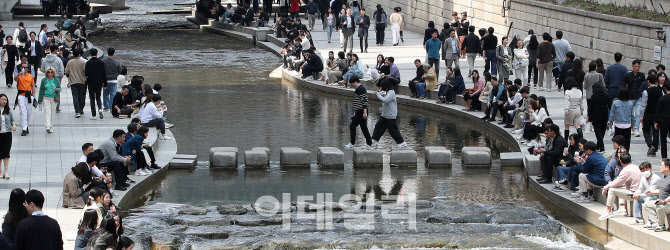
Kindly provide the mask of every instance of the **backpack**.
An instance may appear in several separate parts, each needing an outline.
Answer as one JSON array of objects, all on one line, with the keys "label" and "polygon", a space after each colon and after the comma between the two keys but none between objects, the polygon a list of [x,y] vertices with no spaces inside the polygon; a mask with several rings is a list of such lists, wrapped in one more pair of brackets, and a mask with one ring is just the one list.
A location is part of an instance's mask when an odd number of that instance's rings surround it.
[{"label": "backpack", "polygon": [[18,41],[22,43],[26,43],[28,40],[28,36],[27,32],[25,28],[21,28],[17,37]]}]

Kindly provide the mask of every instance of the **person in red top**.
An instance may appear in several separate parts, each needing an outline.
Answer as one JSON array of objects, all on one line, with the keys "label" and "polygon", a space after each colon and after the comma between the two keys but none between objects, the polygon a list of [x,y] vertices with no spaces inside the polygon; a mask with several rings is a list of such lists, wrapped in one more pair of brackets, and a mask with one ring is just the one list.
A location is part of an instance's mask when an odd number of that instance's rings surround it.
[{"label": "person in red top", "polygon": [[17,83],[17,87],[18,91],[17,96],[15,102],[15,109],[16,107],[17,103],[20,109],[20,113],[22,128],[22,132],[21,136],[25,136],[29,133],[28,126],[29,118],[32,114],[33,108],[31,105],[34,101],[34,90],[36,89],[35,84],[34,78],[29,69],[29,66],[27,62],[22,62],[21,67],[21,71],[15,75],[14,79]]},{"label": "person in red top", "polygon": [[290,10],[289,10],[292,19],[297,19],[299,16],[301,1],[299,0],[291,0],[290,6]]}]

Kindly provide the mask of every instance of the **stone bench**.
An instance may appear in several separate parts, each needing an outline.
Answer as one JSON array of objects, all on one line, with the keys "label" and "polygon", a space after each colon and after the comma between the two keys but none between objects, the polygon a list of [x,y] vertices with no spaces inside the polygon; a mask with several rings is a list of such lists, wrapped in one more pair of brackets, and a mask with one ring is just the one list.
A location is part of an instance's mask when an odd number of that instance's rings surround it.
[{"label": "stone bench", "polygon": [[265,147],[255,147],[250,150],[246,150],[244,153],[245,161],[245,168],[269,168],[269,163],[270,159],[269,154],[269,148]]},{"label": "stone bench", "polygon": [[280,153],[280,165],[283,167],[305,167],[309,168],[311,163],[311,153],[308,151],[300,148],[294,147],[282,147]]},{"label": "stone bench", "polygon": [[426,167],[449,167],[452,165],[451,158],[451,152],[446,147],[438,146],[428,146],[424,148],[425,154],[425,161]]},{"label": "stone bench", "polygon": [[210,155],[209,160],[210,164],[210,168],[237,168],[238,160],[238,148],[234,147],[214,147],[210,149]]},{"label": "stone bench", "polygon": [[411,166],[416,167],[417,163],[417,155],[416,151],[409,147],[404,148],[396,148],[391,151],[390,156],[390,162],[391,166],[407,167]]},{"label": "stone bench", "polygon": [[354,167],[357,168],[383,167],[383,155],[382,151],[371,149],[358,148],[353,150],[353,159]]},{"label": "stone bench", "polygon": [[340,149],[333,147],[319,147],[317,153],[317,163],[320,167],[325,168],[344,168],[344,153]]}]

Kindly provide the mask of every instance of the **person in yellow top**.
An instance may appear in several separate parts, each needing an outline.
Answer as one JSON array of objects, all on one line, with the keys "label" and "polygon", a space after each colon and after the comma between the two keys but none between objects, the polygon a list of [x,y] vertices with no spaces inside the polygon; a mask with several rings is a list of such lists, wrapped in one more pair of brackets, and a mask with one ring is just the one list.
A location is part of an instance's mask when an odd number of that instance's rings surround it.
[{"label": "person in yellow top", "polygon": [[58,100],[55,98],[58,97],[61,90],[60,83],[59,79],[55,77],[56,71],[54,67],[47,67],[45,73],[46,77],[42,79],[41,84],[39,89],[38,104],[44,104],[45,116],[45,124],[47,133],[53,133],[52,127],[55,116],[56,107]]},{"label": "person in yellow top", "polygon": [[28,126],[29,118],[32,114],[33,108],[31,105],[33,103],[34,97],[35,83],[33,75],[32,75],[27,61],[21,63],[21,69],[19,73],[14,76],[14,79],[17,83],[17,87],[18,91],[17,96],[15,100],[15,104],[14,109],[18,103],[20,109],[20,113],[22,128],[22,132],[21,136],[25,136],[29,133]]}]

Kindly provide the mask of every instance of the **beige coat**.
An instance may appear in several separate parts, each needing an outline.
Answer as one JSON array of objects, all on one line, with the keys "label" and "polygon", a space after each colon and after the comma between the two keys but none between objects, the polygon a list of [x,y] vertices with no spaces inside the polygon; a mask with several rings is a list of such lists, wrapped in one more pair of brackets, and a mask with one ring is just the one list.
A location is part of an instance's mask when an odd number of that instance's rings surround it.
[{"label": "beige coat", "polygon": [[484,104],[488,102],[488,98],[490,94],[493,87],[491,82],[489,81],[487,82],[486,82],[484,91],[482,92],[481,93],[479,98],[480,102],[484,103]]},{"label": "beige coat", "polygon": [[69,84],[77,84],[79,83],[84,84],[86,79],[85,72],[85,68],[86,60],[85,60],[80,57],[79,59],[74,58],[74,59],[69,60],[66,67],[65,68],[65,75],[67,75]]},{"label": "beige coat", "polygon": [[63,192],[63,207],[68,208],[74,208],[79,209],[84,207],[85,203],[81,196],[84,190],[79,186],[79,181],[72,171],[66,175],[64,179]]},{"label": "beige coat", "polygon": [[426,74],[425,80],[426,84],[426,90],[431,90],[436,88],[437,86],[437,79],[435,71],[436,70],[432,67],[431,67]]}]

